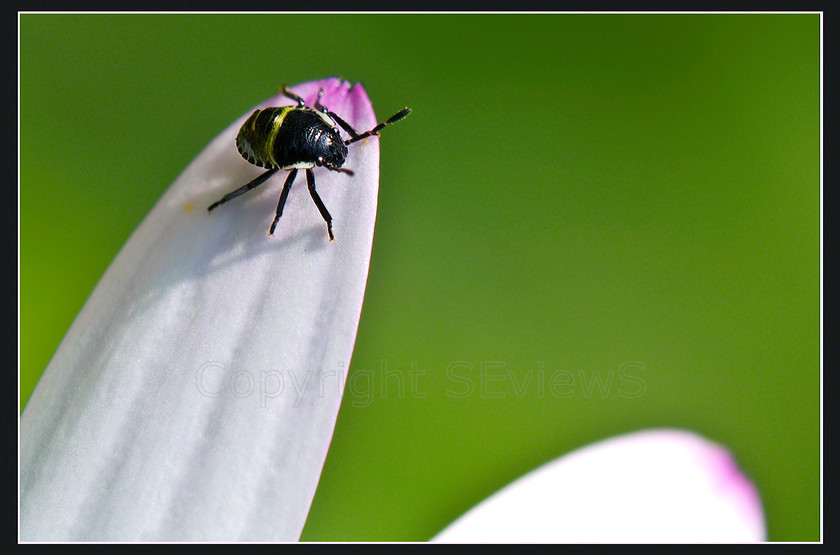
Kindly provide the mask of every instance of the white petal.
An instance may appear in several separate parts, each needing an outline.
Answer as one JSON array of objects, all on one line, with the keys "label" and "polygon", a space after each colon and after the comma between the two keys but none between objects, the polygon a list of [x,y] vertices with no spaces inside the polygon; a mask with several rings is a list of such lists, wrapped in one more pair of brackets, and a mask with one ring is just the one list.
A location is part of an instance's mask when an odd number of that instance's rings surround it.
[{"label": "white petal", "polygon": [[678,430],[652,430],[625,435],[585,447],[549,463],[517,480],[470,510],[432,540],[442,542],[757,542],[765,539],[764,518],[758,493],[752,483],[741,473],[727,450],[692,433]]},{"label": "white petal", "polygon": [[[378,191],[379,141],[376,137],[351,146],[346,165],[355,175],[315,170],[317,189],[333,217],[336,241],[330,244],[325,224],[308,194],[304,172],[299,172],[274,236],[267,235],[286,173],[280,172],[262,186],[208,213],[207,206],[264,171],[249,164],[236,151],[234,137],[249,111],[210,144],[167,191],[115,259],[71,327],[28,402],[20,421],[20,533],[23,540],[298,540],[309,509],[334,428],[357,329],[370,258]],[[375,126],[375,115],[363,88],[333,79],[294,87],[311,104],[321,86],[326,88],[323,103],[360,131]],[[280,95],[262,106],[294,104]]]}]

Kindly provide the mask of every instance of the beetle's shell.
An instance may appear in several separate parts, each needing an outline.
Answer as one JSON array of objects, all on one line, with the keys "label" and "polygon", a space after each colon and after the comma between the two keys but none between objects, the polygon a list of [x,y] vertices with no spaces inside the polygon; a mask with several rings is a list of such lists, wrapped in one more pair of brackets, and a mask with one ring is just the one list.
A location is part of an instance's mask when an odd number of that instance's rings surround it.
[{"label": "beetle's shell", "polygon": [[277,168],[287,170],[295,168],[311,168],[318,164],[339,167],[343,164],[347,151],[343,141],[335,128],[334,122],[324,113],[305,107],[273,107],[256,110],[244,123],[240,129],[236,139],[237,148],[241,155],[252,164],[268,169]]}]

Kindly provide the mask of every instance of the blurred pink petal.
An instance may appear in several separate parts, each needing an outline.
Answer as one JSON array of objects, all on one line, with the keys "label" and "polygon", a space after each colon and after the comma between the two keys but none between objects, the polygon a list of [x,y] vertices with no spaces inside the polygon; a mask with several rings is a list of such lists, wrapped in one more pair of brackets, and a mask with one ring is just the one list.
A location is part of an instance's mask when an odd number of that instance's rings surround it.
[{"label": "blurred pink petal", "polygon": [[744,476],[727,450],[691,432],[675,430],[651,430],[633,433],[586,446],[547,464],[522,477],[474,507],[433,539],[439,542],[586,542],[759,542],[765,540],[765,523],[759,495],[754,485]]}]

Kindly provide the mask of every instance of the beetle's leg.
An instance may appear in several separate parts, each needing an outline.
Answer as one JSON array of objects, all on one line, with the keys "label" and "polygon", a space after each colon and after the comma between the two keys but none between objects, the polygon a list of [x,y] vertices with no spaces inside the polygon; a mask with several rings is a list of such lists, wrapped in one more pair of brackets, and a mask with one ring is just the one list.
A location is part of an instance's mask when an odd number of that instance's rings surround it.
[{"label": "beetle's leg", "polygon": [[311,169],[307,169],[306,174],[309,192],[323,218],[327,224],[330,241],[334,241],[334,238],[332,228],[332,218],[317,192],[315,187],[314,174]]},{"label": "beetle's leg", "polygon": [[304,100],[285,85],[284,84],[281,90],[282,94],[294,100],[298,103],[298,107],[304,107],[305,105]]},{"label": "beetle's leg", "polygon": [[327,113],[327,108],[321,104],[321,99],[324,93],[324,88],[320,88],[316,99],[313,106],[314,109],[322,112]]},{"label": "beetle's leg", "polygon": [[296,176],[297,169],[292,169],[289,174],[284,184],[277,208],[276,214],[269,230],[269,235],[273,235],[276,226],[281,216],[292,184]]},{"label": "beetle's leg", "polygon": [[394,123],[406,117],[411,111],[409,108],[405,108],[405,109],[395,114],[385,121],[379,124],[372,129],[361,134],[353,136],[351,139],[345,141],[345,144],[348,145],[373,135],[378,135],[381,130],[386,126]]},{"label": "beetle's leg", "polygon": [[262,174],[245,185],[229,193],[209,206],[207,210],[209,212],[218,206],[227,202],[243,194],[260,185],[270,178],[273,174],[277,172],[279,168],[272,168]]},{"label": "beetle's leg", "polygon": [[349,124],[334,112],[330,111],[328,108],[321,104],[321,99],[324,92],[323,88],[319,90],[318,96],[314,104],[313,108],[328,115],[337,123],[352,137],[359,135]]}]

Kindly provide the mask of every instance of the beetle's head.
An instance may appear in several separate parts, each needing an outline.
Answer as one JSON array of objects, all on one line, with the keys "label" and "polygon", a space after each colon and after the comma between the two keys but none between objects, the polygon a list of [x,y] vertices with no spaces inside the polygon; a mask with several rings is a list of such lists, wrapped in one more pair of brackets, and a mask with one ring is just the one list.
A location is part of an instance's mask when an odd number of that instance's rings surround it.
[{"label": "beetle's head", "polygon": [[344,164],[347,153],[347,148],[339,133],[338,129],[334,128],[328,132],[322,133],[319,139],[318,149],[319,155],[316,164],[332,170],[338,170]]}]

